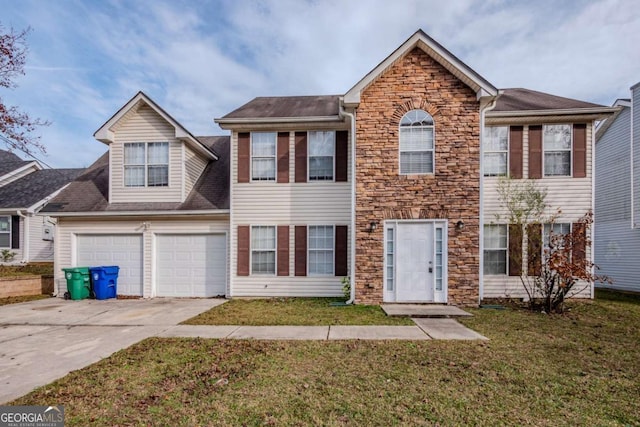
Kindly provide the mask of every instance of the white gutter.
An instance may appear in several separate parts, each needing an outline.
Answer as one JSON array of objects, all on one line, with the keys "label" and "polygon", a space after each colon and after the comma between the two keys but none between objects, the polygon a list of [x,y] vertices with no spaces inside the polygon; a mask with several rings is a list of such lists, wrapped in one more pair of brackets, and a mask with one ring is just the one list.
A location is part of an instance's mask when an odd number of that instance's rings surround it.
[{"label": "white gutter", "polygon": [[[596,274],[595,257],[595,228],[597,225],[595,221],[595,184],[596,160],[596,143],[595,121],[592,121],[591,137],[591,212],[594,216],[592,218],[594,221],[590,229],[590,235],[589,237],[591,241],[590,252],[591,272],[592,276]],[[590,298],[594,300],[595,294],[595,283],[591,280],[590,287]]]},{"label": "white gutter", "polygon": [[356,156],[356,138],[355,115],[344,110],[343,104],[344,99],[340,97],[339,104],[339,112],[341,117],[348,117],[350,120],[350,134],[351,156],[351,212],[350,259],[350,297],[346,304],[353,304],[355,300],[356,274],[356,215],[355,211],[356,205],[356,164],[355,160]]},{"label": "white gutter", "polygon": [[483,109],[481,106],[480,115],[480,166],[480,170],[479,213],[479,298],[478,303],[481,303],[484,291],[484,245],[483,241],[484,233],[484,208],[483,204],[484,194],[484,174],[483,151],[485,120],[485,114],[496,107],[497,97],[496,95]]},{"label": "white gutter", "polygon": [[[29,216],[25,215],[18,209],[16,212],[18,216],[22,218],[24,224],[22,236],[23,240],[22,263],[27,263],[29,259],[29,233],[30,229],[29,224]],[[13,229],[12,232],[13,235]]]},{"label": "white gutter", "polygon": [[230,210],[226,209],[224,210],[178,211],[111,211],[89,212],[49,212],[45,211],[40,213],[53,217],[107,217],[112,216],[116,217],[129,216],[156,216],[160,215],[165,216],[177,216],[184,215],[182,216],[205,215],[217,215],[215,214],[224,215],[229,214]]},{"label": "white gutter", "polygon": [[487,117],[515,117],[538,116],[547,116],[571,114],[609,114],[617,112],[617,108],[613,107],[591,107],[587,108],[558,109],[544,110],[528,110],[506,111],[495,111],[487,115]]},{"label": "white gutter", "polygon": [[[21,167],[16,169],[9,172],[4,175],[0,176],[0,182],[7,181],[13,176],[18,175],[26,170],[35,166],[37,170],[42,170],[42,168],[37,161],[33,161]],[[24,176],[20,176],[20,177],[10,181],[12,182],[23,177]],[[6,182],[2,184],[5,185],[10,182]]]},{"label": "white gutter", "polygon": [[634,191],[635,187],[634,182],[634,141],[633,137],[634,117],[634,95],[633,90],[635,86],[631,88],[630,117],[630,173],[630,187],[631,199],[630,208],[631,229],[635,229],[635,211],[634,202],[635,204]]},{"label": "white gutter", "polygon": [[342,121],[342,110],[338,116],[317,116],[295,117],[277,117],[255,118],[233,118],[223,119],[225,118],[214,119],[215,123],[220,125],[241,124],[266,124],[289,123],[320,122],[335,122]]}]

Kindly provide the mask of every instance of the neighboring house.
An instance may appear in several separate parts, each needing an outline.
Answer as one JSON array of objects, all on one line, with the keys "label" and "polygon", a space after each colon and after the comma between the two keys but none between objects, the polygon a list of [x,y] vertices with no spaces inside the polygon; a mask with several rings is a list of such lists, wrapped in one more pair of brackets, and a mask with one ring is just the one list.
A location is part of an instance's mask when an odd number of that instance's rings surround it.
[{"label": "neighboring house", "polygon": [[55,220],[38,214],[48,201],[70,182],[79,175],[82,169],[43,169],[38,162],[23,160],[11,152],[0,150],[0,250],[7,250],[14,255],[13,262],[53,261],[55,225]]},{"label": "neighboring house", "polygon": [[599,268],[597,272],[610,278],[613,282],[605,286],[621,290],[640,291],[640,220],[638,216],[640,209],[640,82],[631,88],[631,99],[618,99],[613,105],[619,109],[613,116],[607,119],[598,127],[596,135],[595,226],[595,263]]},{"label": "neighboring house", "polygon": [[[495,220],[500,209],[495,189],[499,175],[536,180],[549,189],[548,203],[564,211],[558,222],[567,229],[592,207],[592,172],[593,122],[614,112],[611,108],[524,89],[498,89],[420,30],[343,95],[257,98],[215,121],[231,133],[231,137],[195,138],[141,92],[131,100],[95,134],[97,139],[109,144],[109,153],[47,207],[49,214],[60,218],[55,267],[59,286],[64,287],[60,267],[112,263],[124,266],[121,293],[146,296],[341,296],[343,277],[350,277],[355,302],[426,302],[475,305],[483,298],[501,296],[524,297],[517,276],[530,265],[510,262],[509,252],[527,250],[523,233]],[[195,195],[211,204],[188,205]],[[544,226],[529,231],[543,234]]]}]

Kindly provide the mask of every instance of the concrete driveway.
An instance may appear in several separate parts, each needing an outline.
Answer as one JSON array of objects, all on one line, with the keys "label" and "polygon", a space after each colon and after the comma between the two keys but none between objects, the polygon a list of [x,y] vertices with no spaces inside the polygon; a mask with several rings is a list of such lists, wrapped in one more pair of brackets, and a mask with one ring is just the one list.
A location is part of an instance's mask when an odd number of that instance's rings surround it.
[{"label": "concrete driveway", "polygon": [[[75,370],[81,369],[141,340],[161,333],[183,321],[225,302],[221,299],[175,299],[119,300],[113,299],[100,301],[96,300],[66,301],[58,297],[24,303],[0,306],[0,405],[30,392],[35,387],[43,386]],[[40,402],[44,405],[53,402]]]}]

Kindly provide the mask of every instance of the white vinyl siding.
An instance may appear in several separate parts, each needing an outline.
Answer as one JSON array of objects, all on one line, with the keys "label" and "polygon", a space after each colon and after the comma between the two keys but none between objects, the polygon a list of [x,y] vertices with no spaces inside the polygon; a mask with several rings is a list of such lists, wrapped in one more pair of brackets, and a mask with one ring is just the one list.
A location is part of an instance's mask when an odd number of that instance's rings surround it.
[{"label": "white vinyl siding", "polygon": [[[295,144],[294,131],[291,131],[289,141],[289,183],[261,182],[259,186],[254,183],[237,183],[237,132],[233,132],[231,138],[231,208],[232,212],[230,238],[231,296],[259,297],[264,296],[334,297],[343,295],[342,290],[341,277],[329,276],[295,276],[295,225],[325,224],[348,225],[350,221],[350,200],[351,158],[348,159],[348,182],[332,182],[320,181],[313,184],[295,182]],[[289,225],[289,276],[237,276],[237,226],[250,224]]]},{"label": "white vinyl siding", "polygon": [[331,181],[334,179],[335,135],[335,131],[310,131],[308,134],[308,181]]},{"label": "white vinyl siding", "polygon": [[[587,176],[583,178],[574,178],[570,176],[536,180],[537,184],[548,191],[546,199],[547,206],[546,215],[552,215],[556,213],[558,208],[562,211],[556,222],[571,223],[578,221],[588,210],[592,209],[592,156],[593,152],[592,141],[592,123],[587,123],[586,136],[586,155],[587,163],[586,168]],[[519,276],[491,275],[485,274],[483,280],[483,293],[482,298],[498,298],[502,297],[525,298],[526,295]],[[508,213],[501,205],[497,191],[499,177],[484,177],[483,190],[483,220],[486,225],[495,222],[497,214],[501,221],[506,221]],[[529,173],[528,162],[528,126],[525,124],[523,135],[523,179],[527,178]],[[524,262],[523,267],[526,274],[527,262],[527,240],[526,233],[523,239]],[[579,296],[590,297],[590,288],[586,288]],[[591,259],[592,250],[588,249],[586,254],[587,258]],[[580,285],[575,288],[583,290],[584,286]],[[595,228],[597,232],[599,226],[596,224]]]},{"label": "white vinyl siding", "polygon": [[[85,234],[103,234],[110,235],[123,234],[128,235],[141,233],[143,241],[143,294],[144,298],[155,296],[157,283],[156,271],[157,257],[156,241],[159,234],[208,234],[215,233],[227,235],[229,227],[228,216],[221,216],[203,218],[169,219],[157,217],[141,217],[134,220],[130,219],[90,219],[60,218],[56,230],[54,271],[56,288],[60,297],[66,290],[66,282],[61,269],[67,267],[78,266],[76,257],[77,249],[77,236]],[[227,277],[229,277],[229,270],[226,271]],[[143,227],[146,222],[147,228]]]},{"label": "white vinyl siding", "polygon": [[206,167],[208,163],[207,159],[195,153],[192,149],[185,145],[184,147],[185,153],[185,164],[184,187],[184,192],[185,198],[190,194],[195,184],[198,180]]},{"label": "white vinyl siding", "polygon": [[[145,105],[138,108],[134,108],[120,120],[114,128],[114,142],[109,145],[110,157],[111,203],[142,202],[183,202],[183,181],[184,169],[182,151],[183,143],[175,138],[175,129],[151,108]],[[125,186],[124,159],[124,143],[153,142],[168,143],[169,147],[168,186],[154,187],[129,187]]]},{"label": "white vinyl siding", "polygon": [[54,241],[52,240],[43,240],[43,229],[45,225],[52,226],[54,231],[54,238],[55,240],[55,219],[51,218],[47,221],[45,216],[40,215],[36,215],[29,218],[29,261],[42,262],[46,261],[51,262],[54,260]]},{"label": "white vinyl siding", "polygon": [[508,166],[509,139],[509,127],[505,126],[493,126],[485,128],[483,144],[484,162],[484,176],[504,176],[507,174]]}]

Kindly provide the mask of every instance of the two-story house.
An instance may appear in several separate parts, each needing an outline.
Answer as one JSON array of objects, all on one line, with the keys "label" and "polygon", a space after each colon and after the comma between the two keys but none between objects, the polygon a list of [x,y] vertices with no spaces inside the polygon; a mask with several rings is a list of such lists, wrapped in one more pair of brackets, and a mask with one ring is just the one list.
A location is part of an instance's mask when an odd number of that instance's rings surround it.
[{"label": "two-story house", "polygon": [[639,256],[640,252],[640,82],[631,87],[631,97],[627,99],[619,99],[612,105],[620,109],[597,128],[596,137],[595,218],[597,223],[595,238],[595,261],[599,269],[599,273],[607,276],[611,281],[610,287],[621,290],[632,291],[640,291],[638,279],[640,272]]},{"label": "two-story house", "polygon": [[[350,278],[353,300],[366,303],[417,302],[476,304],[484,297],[520,295],[515,280],[527,263],[526,256],[518,268],[508,255],[517,249],[528,254],[523,233],[494,219],[500,208],[495,192],[497,176],[538,180],[549,189],[549,204],[564,209],[560,227],[567,227],[592,207],[592,122],[611,113],[611,108],[523,89],[499,90],[422,31],[418,31],[342,96],[258,97],[215,121],[232,134],[229,139],[193,138],[187,131],[143,94],[137,95],[95,134],[98,139],[109,144],[109,155],[92,167],[94,178],[82,181],[96,194],[94,202],[83,202],[89,189],[68,190],[52,203],[61,222],[57,267],[85,264],[122,264],[133,258],[138,282],[135,295],[318,296],[341,296],[343,278]],[[188,243],[180,251],[177,236],[187,241],[220,234],[219,257],[207,258],[211,250]],[[184,208],[196,191],[202,197],[214,190],[225,197],[206,206]],[[129,255],[117,257],[115,240],[132,237]],[[209,269],[199,283],[190,273]],[[203,159],[200,168],[189,167],[189,159]],[[202,292],[218,279],[217,292]],[[169,145],[161,156],[158,144]],[[545,233],[544,225],[530,232]],[[186,182],[198,180],[191,188]]]},{"label": "two-story house", "polygon": [[39,215],[40,210],[70,182],[81,173],[84,169],[45,169],[36,161],[23,160],[12,152],[0,150],[0,251],[5,251],[8,258],[0,257],[0,261],[25,263],[30,262],[53,262],[55,227],[56,223],[54,219],[43,215]]}]

